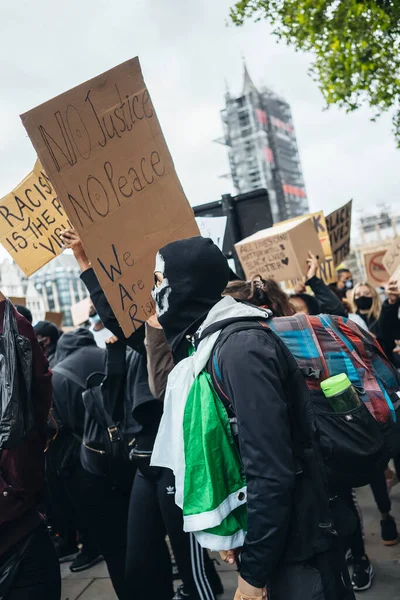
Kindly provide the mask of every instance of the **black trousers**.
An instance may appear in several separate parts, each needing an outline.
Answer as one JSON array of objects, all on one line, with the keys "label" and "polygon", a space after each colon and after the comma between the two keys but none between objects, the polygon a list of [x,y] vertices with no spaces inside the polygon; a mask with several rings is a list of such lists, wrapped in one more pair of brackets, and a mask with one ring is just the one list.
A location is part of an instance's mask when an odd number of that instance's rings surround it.
[{"label": "black trousers", "polygon": [[268,600],[355,600],[345,560],[342,543],[338,541],[330,551],[316,556],[305,564],[287,564],[280,568],[270,586],[268,593]]},{"label": "black trousers", "polygon": [[371,482],[370,486],[372,490],[374,497],[376,503],[379,511],[383,514],[389,513],[391,510],[391,503],[388,490],[386,481],[385,472],[383,471],[376,474]]},{"label": "black trousers", "polygon": [[[94,534],[87,524],[86,513],[81,513],[81,495],[80,491],[81,479],[80,475],[82,470],[79,454],[79,446],[72,446],[72,451],[68,444],[68,440],[61,439],[59,444],[51,444],[46,455],[46,477],[48,497],[48,506],[46,507],[50,523],[54,532],[58,534],[64,543],[70,548],[77,547],[77,537],[87,552],[91,554],[96,554],[98,550]],[[68,453],[69,459],[65,459],[64,452]]]},{"label": "black trousers", "polygon": [[356,518],[356,527],[352,535],[348,537],[345,544],[347,548],[351,549],[354,559],[359,559],[366,554],[363,534],[362,517],[356,498],[355,493],[352,489],[346,491],[342,491],[340,495],[345,502],[347,506],[353,513]]},{"label": "black trousers", "polygon": [[112,478],[95,476],[81,468],[76,471],[77,489],[75,493],[75,501],[79,503],[79,512],[85,518],[86,524],[91,536],[95,541],[106,562],[112,583],[119,600],[130,600],[135,597],[134,588],[129,587],[125,575],[125,569],[127,546],[128,515],[129,505],[135,470],[133,464],[127,464],[120,469],[115,470]]},{"label": "black trousers", "polygon": [[29,543],[21,559],[12,583],[10,591],[4,600],[60,600],[61,594],[61,580],[60,569],[58,560],[54,545],[49,536],[45,526],[41,525],[32,535]]},{"label": "black trousers", "polygon": [[144,477],[139,470],[136,475],[132,491],[129,514],[129,527],[127,561],[127,578],[131,585],[131,591],[136,600],[146,600],[150,597],[168,600],[173,597],[172,574],[170,555],[165,539],[168,534],[179,572],[190,600],[215,600],[206,573],[206,554],[196,541],[193,535],[183,532],[183,513],[175,503],[175,481],[172,471],[165,469],[157,469],[158,475]]}]

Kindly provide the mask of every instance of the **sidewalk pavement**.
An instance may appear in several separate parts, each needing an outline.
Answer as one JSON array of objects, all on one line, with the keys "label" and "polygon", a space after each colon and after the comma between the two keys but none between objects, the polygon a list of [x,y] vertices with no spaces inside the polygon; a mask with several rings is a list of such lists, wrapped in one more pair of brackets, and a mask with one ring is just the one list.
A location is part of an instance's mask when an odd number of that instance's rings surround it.
[{"label": "sidewalk pavement", "polygon": [[[380,528],[379,515],[369,488],[365,488],[359,491],[358,495],[364,518],[367,552],[373,563],[376,575],[372,588],[360,595],[363,600],[400,600],[400,544],[392,547],[383,547],[380,538]],[[67,565],[62,565],[63,585],[62,600],[116,600],[107,572],[105,564],[101,563],[92,569],[79,574],[72,574],[69,570]],[[218,600],[232,600],[236,589],[236,577],[233,569],[225,565],[221,565],[219,569],[225,588],[225,594]],[[400,529],[400,484],[394,488],[392,494],[393,514],[397,520]]]}]

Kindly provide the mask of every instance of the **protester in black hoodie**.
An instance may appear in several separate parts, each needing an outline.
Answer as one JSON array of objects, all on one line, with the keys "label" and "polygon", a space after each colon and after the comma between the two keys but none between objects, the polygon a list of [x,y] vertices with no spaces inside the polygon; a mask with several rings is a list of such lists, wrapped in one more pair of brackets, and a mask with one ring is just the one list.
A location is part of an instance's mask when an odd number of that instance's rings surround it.
[{"label": "protester in black hoodie", "polygon": [[[86,387],[86,379],[94,372],[105,372],[106,351],[97,347],[93,335],[87,329],[81,328],[75,331],[66,333],[59,339],[55,359],[56,365],[53,369],[53,418],[57,424],[58,434],[50,445],[46,457],[46,469],[50,499],[51,513],[55,523],[56,532],[61,536],[61,557],[65,558],[77,553],[70,568],[74,571],[84,570],[99,561],[99,554],[94,533],[87,525],[86,519],[82,510],[79,477],[81,469],[80,449],[85,413],[82,397],[82,393]],[[78,554],[76,527],[78,528],[83,546]]]},{"label": "protester in black hoodie", "polygon": [[48,321],[40,321],[34,326],[34,330],[39,343],[41,346],[49,362],[49,365],[52,369],[56,363],[56,354],[57,346],[61,333],[59,329],[52,323]]},{"label": "protester in black hoodie", "polygon": [[[133,416],[142,426],[142,431],[136,437],[136,443],[133,449],[133,456],[138,468],[131,494],[128,529],[127,578],[131,585],[132,592],[138,600],[146,600],[151,597],[169,600],[213,600],[215,595],[223,592],[221,582],[207,553],[200,548],[193,535],[184,532],[182,511],[174,503],[175,483],[173,473],[167,469],[158,469],[149,466],[151,454],[163,410],[162,402],[152,397],[149,391],[145,349],[144,345],[145,327],[140,328],[126,339],[104,294],[76,233],[71,230],[63,232],[64,245],[72,249],[82,272],[81,277],[89,291],[93,303],[103,323],[116,337],[141,354],[141,362],[138,366],[136,384],[142,391],[135,394],[133,410]],[[169,553],[165,538],[168,534],[180,576],[184,584],[174,595],[172,583],[172,568]]]},{"label": "protester in black hoodie", "polygon": [[[269,599],[278,600],[340,600],[354,597],[348,578],[346,587],[343,580],[345,572],[341,565],[341,548],[334,538],[325,535],[319,525],[319,505],[308,469],[297,472],[293,463],[295,451],[289,419],[289,407],[295,411],[308,396],[308,391],[299,368],[284,345],[265,331],[244,329],[230,335],[217,351],[219,372],[224,383],[224,392],[232,404],[237,418],[240,450],[247,481],[248,530],[241,556],[237,598],[262,597],[264,585],[268,586]],[[187,356],[191,345],[187,338],[193,338],[210,311],[221,300],[221,295],[228,281],[228,269],[226,260],[211,240],[193,238],[172,243],[161,249],[156,261],[154,297],[157,305],[158,318],[174,356],[175,364]],[[307,439],[307,430],[302,415],[293,415],[292,423],[296,423],[296,435]]]}]

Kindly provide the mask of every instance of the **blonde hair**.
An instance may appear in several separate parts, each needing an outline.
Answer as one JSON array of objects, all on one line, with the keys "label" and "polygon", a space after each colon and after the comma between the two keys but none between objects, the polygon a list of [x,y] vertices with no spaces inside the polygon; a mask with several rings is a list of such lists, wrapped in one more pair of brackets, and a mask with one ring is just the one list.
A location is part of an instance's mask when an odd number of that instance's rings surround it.
[{"label": "blonde hair", "polygon": [[357,314],[357,307],[355,303],[355,295],[358,289],[363,286],[367,287],[370,290],[372,299],[372,304],[371,308],[368,313],[368,317],[373,319],[378,320],[381,312],[382,303],[378,294],[376,290],[370,283],[366,282],[362,282],[355,285],[352,291],[350,299],[352,312]]}]

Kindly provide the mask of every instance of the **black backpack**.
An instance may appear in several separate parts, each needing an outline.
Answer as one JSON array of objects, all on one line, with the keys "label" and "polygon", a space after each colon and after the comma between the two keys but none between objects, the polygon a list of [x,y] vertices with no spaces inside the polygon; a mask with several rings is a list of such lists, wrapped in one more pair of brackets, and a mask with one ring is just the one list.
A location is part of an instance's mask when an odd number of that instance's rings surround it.
[{"label": "black backpack", "polygon": [[[378,423],[363,403],[348,414],[335,413],[318,385],[314,385],[315,389],[310,390],[306,382],[307,377],[315,378],[317,374],[310,368],[306,374],[304,365],[301,366],[282,340],[269,326],[256,320],[250,321],[248,319],[225,324],[217,342],[209,363],[209,368],[215,388],[231,419],[235,424],[235,418],[232,405],[224,392],[224,385],[217,366],[219,350],[230,335],[241,330],[257,329],[272,337],[282,350],[292,371],[301,371],[304,380],[297,383],[303,389],[296,396],[302,399],[303,406],[298,406],[294,401],[288,406],[294,446],[304,446],[304,440],[298,441],[299,419],[309,421],[303,425],[308,433],[308,443],[312,448],[327,488],[334,491],[367,485],[371,481],[374,474],[385,469],[395,446],[394,442],[400,437],[398,426],[388,423]],[[210,329],[204,333],[210,334]],[[299,454],[305,453],[300,449]]]},{"label": "black backpack", "polygon": [[121,468],[127,467],[131,468],[129,458],[129,448],[135,441],[131,432],[131,411],[124,398],[123,402],[111,388],[109,379],[102,373],[93,373],[87,380],[86,389],[82,395],[85,408],[85,417],[84,432],[81,449],[81,461],[84,469],[96,475],[111,477]]}]

